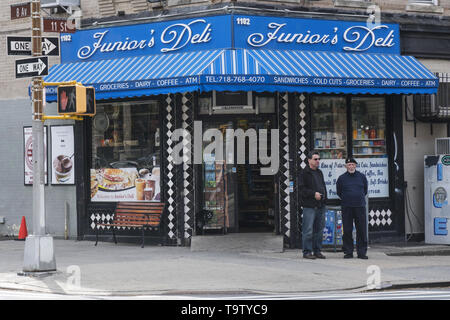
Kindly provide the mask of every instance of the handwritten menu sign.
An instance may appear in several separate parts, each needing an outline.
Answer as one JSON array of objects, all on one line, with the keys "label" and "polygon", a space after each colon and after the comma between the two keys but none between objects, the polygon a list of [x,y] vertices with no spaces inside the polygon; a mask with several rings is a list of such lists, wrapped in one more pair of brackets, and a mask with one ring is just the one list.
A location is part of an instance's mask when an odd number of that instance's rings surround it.
[{"label": "handwritten menu sign", "polygon": [[[368,190],[369,198],[374,198],[389,197],[389,183],[388,160],[387,158],[358,158],[357,170],[364,174],[368,181]],[[336,192],[336,183],[339,176],[346,172],[345,163],[345,159],[323,159],[320,164],[320,168],[323,172],[329,199],[339,199]]]}]

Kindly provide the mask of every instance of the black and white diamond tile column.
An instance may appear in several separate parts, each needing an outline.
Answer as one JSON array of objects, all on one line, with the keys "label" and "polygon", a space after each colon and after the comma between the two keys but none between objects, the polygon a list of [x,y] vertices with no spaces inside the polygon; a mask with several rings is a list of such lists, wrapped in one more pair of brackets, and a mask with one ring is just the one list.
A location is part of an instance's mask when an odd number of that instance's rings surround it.
[{"label": "black and white diamond tile column", "polygon": [[280,159],[280,163],[279,184],[280,188],[279,193],[281,225],[281,231],[284,236],[284,243],[289,243],[290,239],[291,226],[290,223],[291,221],[290,216],[291,212],[290,207],[290,188],[289,155],[289,128],[288,119],[289,121],[288,112],[288,93],[278,93],[279,109],[279,135],[280,143],[279,147]]},{"label": "black and white diamond tile column", "polygon": [[292,216],[293,225],[291,227],[294,246],[301,244],[302,222],[302,208],[299,202],[299,190],[297,189],[298,183],[298,174],[308,165],[307,158],[307,154],[309,149],[308,136],[308,114],[307,97],[303,94],[296,95],[296,102],[295,115],[293,123],[295,124],[295,131],[294,135],[296,140],[295,146],[296,150],[296,157],[295,161],[296,165],[296,172],[294,190],[295,190],[294,199],[296,199],[293,207],[295,211]]},{"label": "black and white diamond tile column", "polygon": [[171,94],[167,94],[165,101],[165,111],[164,124],[165,134],[163,138],[164,148],[163,147],[164,159],[164,186],[165,198],[167,202],[168,218],[167,224],[168,228],[168,236],[170,240],[177,240],[178,233],[176,215],[176,188],[175,183],[176,175],[175,177],[176,170],[173,159],[173,151],[174,143],[171,138],[172,134],[175,129],[175,96]]},{"label": "black and white diamond tile column", "polygon": [[193,132],[193,97],[192,93],[183,93],[181,101],[182,103],[181,107],[182,113],[182,127],[185,131],[183,139],[183,190],[184,212],[184,238],[188,239],[192,238],[194,221],[194,186],[193,177],[194,177],[192,160]]},{"label": "black and white diamond tile column", "polygon": [[298,130],[299,137],[299,141],[298,156],[300,160],[300,165],[301,169],[305,168],[307,164],[307,140],[306,136],[307,132],[306,127],[307,123],[306,110],[306,106],[305,102],[306,98],[302,93],[299,97],[299,132]]}]

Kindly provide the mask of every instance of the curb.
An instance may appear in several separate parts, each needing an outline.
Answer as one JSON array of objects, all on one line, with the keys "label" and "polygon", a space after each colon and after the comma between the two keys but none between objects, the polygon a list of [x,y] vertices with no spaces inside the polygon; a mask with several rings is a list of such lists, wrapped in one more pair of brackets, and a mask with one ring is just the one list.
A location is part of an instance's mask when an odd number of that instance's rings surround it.
[{"label": "curb", "polygon": [[429,248],[431,249],[427,249],[405,250],[401,250],[385,251],[384,253],[389,256],[450,256],[450,248],[443,248],[435,249]]},{"label": "curb", "polygon": [[428,288],[439,288],[450,287],[450,281],[441,281],[439,282],[422,282],[414,283],[392,284],[388,284],[386,283],[382,284],[381,288],[367,289],[369,290],[361,291],[364,292],[374,292],[389,291],[407,289]]}]

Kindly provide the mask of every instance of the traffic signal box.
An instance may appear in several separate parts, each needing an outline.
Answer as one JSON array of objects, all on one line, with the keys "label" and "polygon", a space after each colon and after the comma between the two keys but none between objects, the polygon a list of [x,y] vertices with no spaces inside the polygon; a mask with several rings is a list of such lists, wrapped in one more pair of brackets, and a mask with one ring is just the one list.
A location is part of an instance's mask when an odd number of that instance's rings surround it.
[{"label": "traffic signal box", "polygon": [[95,89],[92,87],[85,87],[79,84],[74,85],[64,85],[58,86],[57,92],[58,98],[58,113],[64,115],[84,115],[91,116],[95,115],[96,110],[95,97]]},{"label": "traffic signal box", "polygon": [[86,112],[80,115],[94,116],[96,113],[96,108],[95,91],[94,87],[86,87]]}]

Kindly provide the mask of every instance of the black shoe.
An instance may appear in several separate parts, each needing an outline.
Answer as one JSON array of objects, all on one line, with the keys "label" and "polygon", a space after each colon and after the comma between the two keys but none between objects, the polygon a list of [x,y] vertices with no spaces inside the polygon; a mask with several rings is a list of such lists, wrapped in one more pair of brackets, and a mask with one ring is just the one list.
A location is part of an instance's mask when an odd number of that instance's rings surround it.
[{"label": "black shoe", "polygon": [[320,252],[316,253],[315,252],[314,256],[319,259],[326,259],[326,257]]},{"label": "black shoe", "polygon": [[349,259],[353,258],[353,254],[345,254],[344,257],[344,259]]},{"label": "black shoe", "polygon": [[366,255],[358,255],[358,258],[361,259],[367,260],[368,258],[368,256]]},{"label": "black shoe", "polygon": [[308,254],[303,254],[303,258],[305,259],[309,259],[313,260],[317,258],[316,257],[310,253],[306,253]]}]

